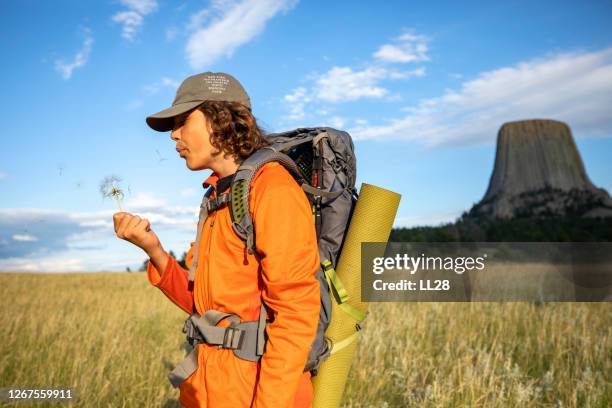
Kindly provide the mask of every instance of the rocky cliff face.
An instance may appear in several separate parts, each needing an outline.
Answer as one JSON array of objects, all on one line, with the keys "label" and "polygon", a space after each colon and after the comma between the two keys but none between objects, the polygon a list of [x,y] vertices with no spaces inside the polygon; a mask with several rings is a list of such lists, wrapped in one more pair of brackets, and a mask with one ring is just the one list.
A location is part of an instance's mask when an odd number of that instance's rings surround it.
[{"label": "rocky cliff face", "polygon": [[469,216],[481,216],[493,218],[506,218],[541,216],[558,216],[607,217],[612,216],[612,200],[607,192],[594,186],[588,177],[569,128],[566,124],[558,121],[537,119],[506,123],[501,128],[498,134],[495,164],[488,188],[483,199],[470,210]]}]

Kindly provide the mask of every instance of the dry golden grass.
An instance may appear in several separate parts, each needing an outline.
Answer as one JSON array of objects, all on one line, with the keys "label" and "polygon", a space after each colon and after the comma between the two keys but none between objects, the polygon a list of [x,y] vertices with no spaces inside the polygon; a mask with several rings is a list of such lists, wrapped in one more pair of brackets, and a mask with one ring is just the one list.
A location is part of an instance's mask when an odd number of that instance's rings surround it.
[{"label": "dry golden grass", "polygon": [[[612,303],[590,304],[546,304],[539,306],[527,303],[379,303],[371,305],[342,404],[347,407],[463,407],[496,406],[612,407]],[[74,387],[77,401],[67,406],[102,407],[175,407],[178,394],[166,380],[167,371],[184,357],[180,347],[185,339],[180,331],[185,314],[148,283],[143,273],[21,274],[1,273],[0,278],[0,298],[2,337],[0,348],[1,386],[30,387]],[[35,406],[59,406],[54,403]]]},{"label": "dry golden grass", "polygon": [[169,367],[183,358],[180,349],[183,339],[181,331],[184,312],[172,304],[155,288],[149,285],[144,273],[84,273],[80,274],[0,274],[0,298],[2,337],[0,363],[2,386],[37,387],[53,386],[74,387],[77,398],[75,406],[118,407],[172,406],[177,396],[165,377]]}]

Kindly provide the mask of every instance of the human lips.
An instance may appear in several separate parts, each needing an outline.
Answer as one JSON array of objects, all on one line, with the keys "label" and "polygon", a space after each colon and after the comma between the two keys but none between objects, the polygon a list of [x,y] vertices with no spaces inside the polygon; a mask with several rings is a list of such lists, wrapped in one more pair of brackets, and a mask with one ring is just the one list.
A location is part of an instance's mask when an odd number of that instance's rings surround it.
[{"label": "human lips", "polygon": [[186,151],[186,148],[178,146],[177,145],[176,150],[179,154],[180,155],[182,155],[183,152]]}]

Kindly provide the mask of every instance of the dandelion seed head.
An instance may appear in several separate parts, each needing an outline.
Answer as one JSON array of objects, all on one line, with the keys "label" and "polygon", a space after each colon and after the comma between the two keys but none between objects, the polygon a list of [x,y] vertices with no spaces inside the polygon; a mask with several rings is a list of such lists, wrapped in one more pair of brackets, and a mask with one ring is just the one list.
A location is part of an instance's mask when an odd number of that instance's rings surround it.
[{"label": "dandelion seed head", "polygon": [[124,197],[123,191],[118,184],[121,180],[118,176],[112,175],[103,179],[100,185],[100,191],[104,198],[109,197],[113,197],[117,202],[118,208],[119,206],[119,211],[124,211],[121,205],[121,201]]},{"label": "dandelion seed head", "polygon": [[100,185],[100,193],[105,197],[123,197],[123,192],[117,184],[123,180],[117,176],[113,175],[112,176],[108,176],[104,178]]}]

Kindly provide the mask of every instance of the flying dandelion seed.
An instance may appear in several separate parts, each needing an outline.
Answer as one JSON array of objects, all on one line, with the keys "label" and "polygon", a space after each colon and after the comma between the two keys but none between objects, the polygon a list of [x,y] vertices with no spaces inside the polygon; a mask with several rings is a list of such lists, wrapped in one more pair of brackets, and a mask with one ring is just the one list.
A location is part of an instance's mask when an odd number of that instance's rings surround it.
[{"label": "flying dandelion seed", "polygon": [[158,163],[160,163],[164,161],[165,160],[167,160],[167,158],[163,157],[162,156],[159,152],[160,151],[156,149],[156,152],[159,158]]},{"label": "flying dandelion seed", "polygon": [[124,197],[124,194],[118,184],[122,179],[116,176],[112,175],[104,178],[100,185],[100,191],[104,198],[109,197],[114,197],[116,201],[119,208],[120,212],[124,212],[121,205],[121,201]]}]

